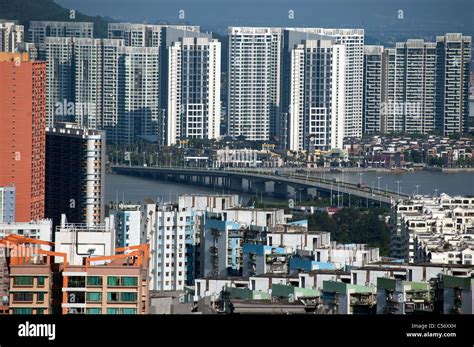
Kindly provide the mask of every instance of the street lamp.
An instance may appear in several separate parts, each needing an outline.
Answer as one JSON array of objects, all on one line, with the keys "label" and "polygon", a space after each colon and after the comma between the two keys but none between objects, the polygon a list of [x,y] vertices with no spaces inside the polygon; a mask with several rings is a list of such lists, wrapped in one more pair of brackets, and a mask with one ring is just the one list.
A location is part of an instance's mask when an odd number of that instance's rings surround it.
[{"label": "street lamp", "polygon": [[332,206],[332,182],[331,180],[330,187],[330,206]]},{"label": "street lamp", "polygon": [[399,180],[396,181],[397,185],[397,202],[400,198],[400,185],[401,181]]},{"label": "street lamp", "polygon": [[419,187],[422,185],[417,184],[416,186],[415,184],[416,190],[416,194],[418,197],[419,193]]},{"label": "street lamp", "polygon": [[378,181],[378,185],[379,201],[379,206],[381,206],[381,191],[380,184],[381,176],[379,176],[377,177]]}]

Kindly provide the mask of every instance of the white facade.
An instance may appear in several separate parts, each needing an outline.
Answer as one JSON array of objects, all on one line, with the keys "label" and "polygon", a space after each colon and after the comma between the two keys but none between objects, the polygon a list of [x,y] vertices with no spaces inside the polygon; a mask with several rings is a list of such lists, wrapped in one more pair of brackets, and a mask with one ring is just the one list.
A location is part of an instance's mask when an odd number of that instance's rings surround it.
[{"label": "white facade", "polygon": [[419,40],[410,40],[397,43],[395,48],[385,50],[386,68],[386,92],[382,109],[384,120],[384,126],[387,132],[430,133],[434,131],[435,127],[436,83],[436,44]]},{"label": "white facade", "polygon": [[[446,194],[442,194],[438,197],[427,197],[417,196],[410,200],[400,201],[392,207],[391,226],[391,250],[392,256],[404,259],[409,262],[429,262],[455,264],[461,264],[469,260],[470,251],[474,248],[474,199],[460,196],[452,197]],[[463,249],[467,256],[466,260],[462,255]]]},{"label": "white facade", "polygon": [[180,30],[199,32],[199,26],[164,25],[154,25],[138,23],[108,23],[108,39],[123,39],[126,46],[143,47],[160,47],[161,42],[162,28],[168,27]]},{"label": "white facade", "polygon": [[205,139],[218,139],[220,135],[220,114],[221,110],[220,91],[221,42],[204,37],[184,37],[172,44],[168,51],[168,98],[167,121],[167,145],[176,144],[177,140],[190,138]]},{"label": "white facade", "polygon": [[[65,102],[67,106],[74,101],[73,96],[74,91],[72,87],[73,73],[72,69],[73,47],[73,38],[59,37],[51,37],[45,38],[45,58],[47,62],[46,67],[46,126],[53,127],[56,121],[64,121],[64,116],[70,113],[74,116],[75,112],[74,108],[69,112],[64,111]],[[62,105],[62,110],[57,107]]]},{"label": "white facade", "polygon": [[[84,224],[68,224],[63,220],[61,224],[55,232],[55,252],[62,252],[67,254],[67,260],[70,265],[84,265],[84,258],[98,256],[107,256],[115,254],[115,231],[113,225],[113,218],[107,218],[103,224],[91,227]],[[92,263],[95,265],[104,263],[104,260]],[[59,257],[55,257],[57,262],[63,261]]]},{"label": "white facade", "polygon": [[120,204],[114,208],[110,210],[109,214],[113,217],[115,224],[115,243],[116,247],[124,247],[140,245],[147,242],[141,229],[142,226],[141,219],[142,214],[140,205],[126,205]]},{"label": "white facade", "polygon": [[156,136],[159,140],[163,133],[163,128],[164,124],[163,120],[162,113],[159,107],[159,97],[160,89],[159,48],[155,47],[122,47],[123,59],[123,65],[119,64],[120,77],[117,82],[120,86],[122,82],[124,87],[122,90],[123,94],[119,93],[119,105],[123,105],[123,109],[119,106],[119,115],[117,127],[118,137],[119,140],[127,143],[133,142],[138,135],[143,135]]},{"label": "white facade", "polygon": [[[6,237],[11,234],[17,235],[40,240],[52,242],[52,221],[48,219],[38,221],[32,222],[22,222],[4,223],[0,223],[0,239]],[[39,247],[46,250],[50,250],[50,246],[42,245]]]},{"label": "white facade", "polygon": [[384,67],[383,69],[384,60],[383,58],[384,46],[370,46],[366,45],[364,48],[364,79],[363,114],[363,133],[376,133],[383,132],[385,128],[381,113],[383,89],[383,84],[385,81],[383,74]]},{"label": "white facade", "polygon": [[323,248],[318,248],[314,249],[314,259],[319,262],[327,262],[333,264],[336,269],[343,269],[347,266],[358,266],[356,267],[364,266],[370,263],[380,261],[379,253],[379,249],[368,247],[362,244],[337,244],[335,243],[329,247]]},{"label": "white facade", "polygon": [[291,215],[286,215],[283,209],[271,208],[267,209],[261,208],[233,208],[227,210],[223,212],[224,219],[227,221],[239,223],[245,226],[270,227],[274,227],[278,224],[285,224],[290,217],[291,219]]},{"label": "white facade", "polygon": [[308,232],[307,228],[303,227],[297,227],[289,225],[278,225],[277,227],[271,228],[267,233],[267,245],[275,247],[284,247],[288,253],[294,253],[298,250],[312,251],[317,248],[325,247],[331,244],[329,232]]},{"label": "white facade", "polygon": [[[289,127],[289,149],[294,151],[303,150],[329,150],[333,148],[342,149],[344,133],[345,83],[345,46],[333,44],[332,40],[307,40],[292,49],[291,56],[291,77]],[[320,90],[327,91],[321,95]]]},{"label": "white facade", "polygon": [[11,21],[0,20],[0,52],[17,52],[19,47],[23,44],[24,40],[24,29],[23,25],[18,25],[18,23]]},{"label": "white facade", "polygon": [[282,28],[275,28],[229,27],[229,41],[228,124],[228,134],[234,136],[243,136],[249,140],[268,140],[276,128],[277,110],[280,98],[280,71]]},{"label": "white facade", "polygon": [[44,43],[47,37],[65,37],[88,38],[93,38],[93,30],[94,24],[91,22],[80,22],[40,21],[30,21],[28,30],[29,34],[29,42],[38,43]]},{"label": "white facade", "polygon": [[103,75],[102,71],[103,65],[103,40],[99,39],[92,39],[84,38],[78,39],[74,38],[73,58],[74,64],[74,94],[75,110],[74,114],[75,120],[78,125],[92,129],[102,129],[102,112],[103,88]]},{"label": "white facade", "polygon": [[192,219],[193,215],[190,209],[181,209],[174,205],[157,205],[155,211],[149,214],[149,219],[153,213],[156,224],[155,230],[150,234],[151,255],[150,274],[151,278],[150,285],[150,290],[180,290],[184,289],[187,272],[186,243],[186,236],[194,236],[189,234],[189,226],[192,225]]},{"label": "white facade", "polygon": [[205,212],[221,212],[226,209],[240,206],[239,195],[235,194],[224,195],[220,194],[209,195],[201,194],[187,194],[185,195],[180,195],[178,198],[178,205],[182,208],[189,209],[193,209],[197,215],[201,215]]},{"label": "white facade", "polygon": [[305,32],[327,36],[334,38],[336,44],[342,44],[346,46],[345,75],[345,82],[344,133],[344,137],[352,137],[359,138],[362,136],[363,98],[363,73],[364,59],[364,29],[340,29],[318,28],[291,28],[290,30]]},{"label": "white facade", "polygon": [[463,36],[459,33],[448,33],[443,36],[437,36],[436,41],[436,45],[438,52],[438,63],[437,90],[439,99],[436,108],[437,128],[445,135],[457,133],[467,132],[468,127],[469,105],[469,83],[472,42],[472,36]]}]

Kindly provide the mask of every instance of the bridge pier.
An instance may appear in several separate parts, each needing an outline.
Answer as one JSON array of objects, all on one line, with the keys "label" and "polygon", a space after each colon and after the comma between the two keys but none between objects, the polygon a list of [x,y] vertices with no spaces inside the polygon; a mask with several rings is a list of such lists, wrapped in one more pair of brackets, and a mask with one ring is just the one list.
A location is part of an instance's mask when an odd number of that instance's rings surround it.
[{"label": "bridge pier", "polygon": [[296,201],[307,201],[309,197],[308,196],[308,189],[306,188],[299,187],[295,187],[295,197]]},{"label": "bridge pier", "polygon": [[266,186],[265,181],[256,180],[250,181],[249,179],[249,184],[251,181],[251,187],[250,191],[253,193],[261,194],[262,193],[266,193]]},{"label": "bridge pier", "polygon": [[238,191],[242,191],[242,178],[238,177],[232,177],[228,178],[228,188],[231,190]]},{"label": "bridge pier", "polygon": [[274,193],[275,197],[286,199],[288,194],[288,184],[280,182],[275,182],[274,185]]}]

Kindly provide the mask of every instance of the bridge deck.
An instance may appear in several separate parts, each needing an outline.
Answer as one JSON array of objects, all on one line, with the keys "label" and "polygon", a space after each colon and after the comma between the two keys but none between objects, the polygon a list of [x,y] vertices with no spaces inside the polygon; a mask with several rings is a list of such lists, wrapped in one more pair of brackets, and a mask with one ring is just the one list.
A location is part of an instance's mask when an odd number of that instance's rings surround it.
[{"label": "bridge deck", "polygon": [[187,175],[211,177],[236,178],[240,178],[255,181],[261,181],[265,182],[270,181],[286,184],[297,189],[314,188],[328,191],[332,190],[344,194],[348,194],[387,204],[398,197],[401,198],[408,198],[407,194],[398,194],[396,192],[374,189],[368,187],[360,188],[355,184],[314,177],[298,173],[286,173],[280,170],[280,174],[276,175],[274,169],[225,169],[225,170],[210,168],[203,169],[199,168],[167,167],[156,167],[126,166],[112,165],[111,169],[118,173],[155,173],[177,175]]}]

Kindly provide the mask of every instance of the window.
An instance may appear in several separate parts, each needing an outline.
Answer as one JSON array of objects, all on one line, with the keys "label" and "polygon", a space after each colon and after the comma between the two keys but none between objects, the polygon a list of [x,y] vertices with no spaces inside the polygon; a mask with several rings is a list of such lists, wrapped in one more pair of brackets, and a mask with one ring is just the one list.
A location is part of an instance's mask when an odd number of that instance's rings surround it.
[{"label": "window", "polygon": [[16,302],[32,302],[33,300],[33,292],[16,292],[14,293],[13,294],[13,301]]},{"label": "window", "polygon": [[99,308],[87,308],[86,313],[89,314],[101,314],[101,309]]},{"label": "window", "polygon": [[98,302],[102,301],[102,293],[96,292],[89,292],[88,294],[87,292],[86,298],[87,302]]},{"label": "window", "polygon": [[44,302],[44,292],[38,292],[37,295],[37,302]]},{"label": "window", "polygon": [[108,276],[107,281],[107,285],[110,286],[118,286],[120,285],[119,278],[120,277],[114,276]]},{"label": "window", "polygon": [[76,288],[80,287],[81,288],[85,287],[85,277],[83,276],[72,276],[68,277],[68,287],[72,287]]},{"label": "window", "polygon": [[46,277],[41,276],[37,277],[37,284],[39,287],[43,287],[45,283],[45,278]]},{"label": "window", "polygon": [[33,277],[31,276],[17,276],[15,277],[14,278],[14,285],[17,286],[33,286]]},{"label": "window", "polygon": [[43,315],[44,313],[44,309],[42,308],[37,308],[36,310],[36,314],[39,315]]},{"label": "window", "polygon": [[137,310],[134,308],[123,308],[123,314],[137,314]]},{"label": "window", "polygon": [[125,293],[121,293],[121,301],[124,302],[135,302],[137,299],[137,294],[132,292],[123,292]]},{"label": "window", "polygon": [[122,276],[121,281],[122,286],[137,286],[137,277],[123,277]]},{"label": "window", "polygon": [[122,308],[124,309],[116,308],[108,308],[107,310],[107,314],[115,314],[113,315],[122,314],[136,314],[136,309],[134,308]]},{"label": "window", "polygon": [[102,286],[102,277],[98,276],[88,276],[87,279],[87,286]]},{"label": "window", "polygon": [[107,301],[110,302],[119,302],[119,294],[121,293],[109,292],[107,294]]},{"label": "window", "polygon": [[13,310],[13,314],[33,314],[33,309],[31,308],[14,308]]}]

